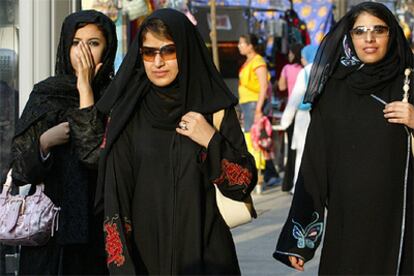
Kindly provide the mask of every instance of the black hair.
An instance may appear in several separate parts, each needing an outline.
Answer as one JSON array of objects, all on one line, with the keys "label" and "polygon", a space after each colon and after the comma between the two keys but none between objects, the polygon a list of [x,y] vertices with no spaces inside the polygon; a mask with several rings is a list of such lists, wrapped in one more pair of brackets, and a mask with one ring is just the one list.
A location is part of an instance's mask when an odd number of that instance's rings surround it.
[{"label": "black hair", "polygon": [[303,44],[297,43],[290,45],[289,50],[294,54],[294,58],[291,64],[301,64],[301,51],[303,47]]},{"label": "black hair", "polygon": [[142,27],[141,37],[140,38],[141,42],[143,42],[147,33],[150,32],[155,35],[161,38],[167,39],[173,41],[173,39],[170,31],[165,23],[161,20],[157,18],[151,18],[143,23],[141,27]]},{"label": "black hair", "polygon": [[350,31],[355,23],[355,22],[360,15],[364,13],[367,13],[380,19],[386,23],[388,27],[389,26],[391,25],[391,21],[392,19],[390,18],[388,13],[387,13],[382,9],[378,9],[374,7],[370,6],[361,6],[360,8],[353,13],[351,18],[350,19],[348,28]]},{"label": "black hair", "polygon": [[246,35],[241,35],[240,37],[245,39],[246,43],[253,46],[254,51],[257,53],[262,55],[264,50],[263,47],[263,46],[258,36],[254,34],[250,33]]}]

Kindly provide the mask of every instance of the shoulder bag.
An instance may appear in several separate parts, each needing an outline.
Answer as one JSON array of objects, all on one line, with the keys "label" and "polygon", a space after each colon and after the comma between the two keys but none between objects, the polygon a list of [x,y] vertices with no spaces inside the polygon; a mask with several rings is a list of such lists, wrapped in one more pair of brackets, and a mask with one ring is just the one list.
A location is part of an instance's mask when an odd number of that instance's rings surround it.
[{"label": "shoulder bag", "polygon": [[[214,184],[216,192],[216,200],[217,206],[224,220],[229,228],[234,228],[243,224],[250,223],[252,219],[257,217],[252,198],[250,194],[244,201],[237,201],[227,197],[222,194],[216,184]],[[216,130],[219,131],[224,115],[225,110],[221,110],[213,114],[213,124]]]},{"label": "shoulder bag", "polygon": [[3,186],[3,190],[0,196],[0,243],[8,245],[39,246],[46,244],[50,238],[54,233],[54,229],[57,225],[58,213],[60,208],[55,206],[51,199],[44,194],[44,184],[36,185],[36,190],[34,194],[25,196],[21,195],[10,195],[10,189],[12,184],[11,169],[7,176],[6,182]]}]

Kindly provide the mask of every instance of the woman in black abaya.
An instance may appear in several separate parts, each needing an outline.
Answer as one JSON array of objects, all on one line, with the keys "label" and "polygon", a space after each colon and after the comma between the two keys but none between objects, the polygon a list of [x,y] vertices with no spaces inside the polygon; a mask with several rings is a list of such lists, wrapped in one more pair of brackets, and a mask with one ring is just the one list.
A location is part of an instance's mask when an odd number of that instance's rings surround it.
[{"label": "woman in black abaya", "polygon": [[113,66],[117,44],[115,27],[112,21],[102,13],[94,11],[81,11],[68,16],[64,21],[57,53],[55,75],[35,85],[18,124],[12,147],[13,156],[12,171],[13,181],[18,185],[32,184],[32,190],[36,184],[44,183],[46,193],[56,205],[61,208],[55,234],[46,245],[37,247],[22,247],[20,257],[20,274],[47,275],[69,274],[74,275],[87,275],[106,274],[105,257],[102,226],[102,217],[94,217],[93,206],[96,185],[98,148],[104,134],[104,122],[94,106],[95,101],[99,99],[104,89],[109,83],[114,70]]},{"label": "woman in black abaya", "polygon": [[[162,9],[154,12],[144,21],[120,69],[104,97],[98,104],[98,109],[106,113],[111,112],[103,153],[100,163],[100,175],[98,179],[98,191],[101,195],[97,203],[98,210],[104,208],[107,261],[111,274],[133,275],[138,274],[241,274],[230,230],[221,216],[216,205],[214,182],[224,195],[240,201],[248,196],[256,184],[257,176],[253,158],[248,152],[234,107],[238,102],[228,89],[212,62],[211,57],[198,31],[182,13],[169,9]],[[224,109],[225,113],[219,132],[213,128],[212,114]]]},{"label": "woman in black abaya", "polygon": [[306,99],[313,103],[312,118],[308,133],[297,186],[288,218],[280,234],[274,257],[280,261],[299,270],[304,270],[304,263],[312,258],[325,230],[319,270],[320,275],[340,274],[345,275],[413,275],[413,188],[411,143],[410,132],[414,125],[413,88],[409,92],[408,102],[403,102],[404,70],[413,67],[413,57],[409,46],[393,14],[383,4],[366,2],[356,6],[344,16],[322,42],[317,54],[311,73]]}]

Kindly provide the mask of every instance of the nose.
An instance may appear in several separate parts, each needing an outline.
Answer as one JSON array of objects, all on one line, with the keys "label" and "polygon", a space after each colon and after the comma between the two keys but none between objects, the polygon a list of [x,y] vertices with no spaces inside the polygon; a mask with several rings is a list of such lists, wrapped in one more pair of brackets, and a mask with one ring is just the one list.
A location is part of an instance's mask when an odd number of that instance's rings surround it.
[{"label": "nose", "polygon": [[154,60],[154,64],[156,67],[160,67],[164,65],[165,63],[163,59],[160,54],[161,53],[157,53]]},{"label": "nose", "polygon": [[375,38],[372,34],[372,33],[369,29],[366,34],[366,36],[365,40],[368,42],[372,42]]}]

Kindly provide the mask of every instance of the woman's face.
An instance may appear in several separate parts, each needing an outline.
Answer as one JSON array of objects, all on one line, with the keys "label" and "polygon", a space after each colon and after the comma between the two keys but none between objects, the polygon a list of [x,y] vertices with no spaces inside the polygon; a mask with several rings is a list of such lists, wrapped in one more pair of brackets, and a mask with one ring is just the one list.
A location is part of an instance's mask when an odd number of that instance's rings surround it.
[{"label": "woman's face", "polygon": [[76,73],[78,66],[78,59],[76,53],[78,51],[78,55],[82,55],[81,49],[79,46],[79,42],[84,42],[84,44],[88,46],[94,62],[94,66],[102,62],[103,55],[106,48],[107,43],[106,39],[104,35],[97,25],[93,24],[88,24],[83,27],[79,28],[76,32],[73,39],[72,45],[70,49],[70,58],[71,64]]},{"label": "woman's face", "polygon": [[173,82],[176,78],[179,72],[178,64],[176,54],[174,42],[168,39],[154,36],[151,32],[147,32],[145,36],[141,50],[145,71],[148,78],[153,84],[159,87],[163,87],[167,86]]},{"label": "woman's face", "polygon": [[239,39],[238,48],[241,55],[246,55],[251,51],[252,45],[247,43],[246,39],[244,37],[240,37]]},{"label": "woman's face", "polygon": [[364,12],[358,16],[355,22],[351,31],[351,35],[353,44],[357,55],[360,60],[364,63],[368,64],[377,62],[383,59],[387,52],[388,45],[389,39],[389,28],[385,22],[378,18],[368,13]]}]

